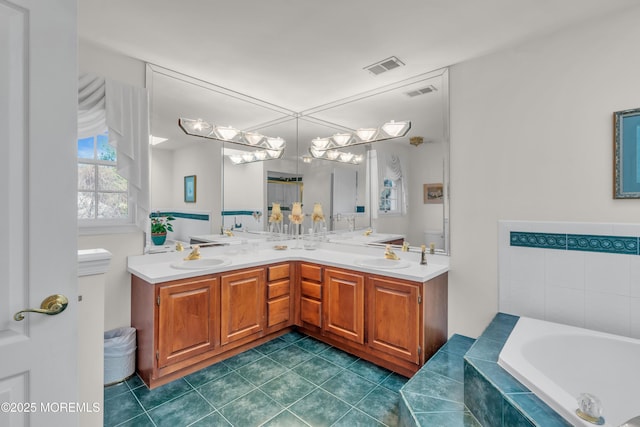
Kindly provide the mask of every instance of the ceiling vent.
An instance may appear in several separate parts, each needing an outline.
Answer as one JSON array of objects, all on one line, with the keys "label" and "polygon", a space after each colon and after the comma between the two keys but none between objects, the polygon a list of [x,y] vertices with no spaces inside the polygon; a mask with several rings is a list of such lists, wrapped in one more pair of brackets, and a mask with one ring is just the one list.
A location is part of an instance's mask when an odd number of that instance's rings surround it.
[{"label": "ceiling vent", "polygon": [[407,92],[406,93],[409,97],[413,97],[433,92],[437,90],[433,85],[429,85],[429,86],[419,89]]},{"label": "ceiling vent", "polygon": [[404,63],[394,56],[388,58],[366,67],[364,69],[375,75],[378,75],[391,70],[405,65]]}]

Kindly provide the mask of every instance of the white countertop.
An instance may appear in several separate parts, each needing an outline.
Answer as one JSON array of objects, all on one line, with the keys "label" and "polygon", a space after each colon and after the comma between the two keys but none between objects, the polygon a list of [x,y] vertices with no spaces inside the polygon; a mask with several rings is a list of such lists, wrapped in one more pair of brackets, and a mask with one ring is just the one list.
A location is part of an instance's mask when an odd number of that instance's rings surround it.
[{"label": "white countertop", "polygon": [[[384,261],[384,248],[370,247],[361,244],[357,247],[323,242],[314,250],[294,249],[296,242],[292,240],[275,242],[259,239],[243,245],[204,247],[200,249],[201,258],[223,258],[228,262],[221,266],[185,270],[172,267],[171,264],[179,263],[190,253],[189,248],[182,252],[173,252],[128,256],[128,271],[146,281],[153,284],[209,274],[287,261],[305,261],[413,281],[423,282],[447,272],[449,268],[449,256],[436,254],[427,256],[428,265],[419,265],[420,252],[402,252],[396,248],[396,253],[405,267],[390,269],[359,265],[362,260],[379,258]],[[282,250],[273,249],[277,245],[286,245],[288,249]],[[302,240],[298,243],[302,248]]]}]

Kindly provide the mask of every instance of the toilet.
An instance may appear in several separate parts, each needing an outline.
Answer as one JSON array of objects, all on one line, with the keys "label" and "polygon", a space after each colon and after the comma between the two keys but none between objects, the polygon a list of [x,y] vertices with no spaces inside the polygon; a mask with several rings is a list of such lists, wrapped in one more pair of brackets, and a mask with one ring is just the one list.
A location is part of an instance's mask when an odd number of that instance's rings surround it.
[{"label": "toilet", "polygon": [[428,248],[431,243],[435,243],[435,249],[445,250],[444,241],[444,232],[437,230],[425,230],[424,233],[424,242]]}]

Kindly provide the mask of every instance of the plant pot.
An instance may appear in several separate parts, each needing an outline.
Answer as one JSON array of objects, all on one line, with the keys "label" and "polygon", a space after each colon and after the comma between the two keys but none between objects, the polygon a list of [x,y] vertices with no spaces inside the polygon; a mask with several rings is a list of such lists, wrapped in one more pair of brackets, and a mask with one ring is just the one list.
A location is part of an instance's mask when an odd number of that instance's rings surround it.
[{"label": "plant pot", "polygon": [[166,239],[167,233],[152,233],[151,238],[154,245],[162,245],[164,244]]}]

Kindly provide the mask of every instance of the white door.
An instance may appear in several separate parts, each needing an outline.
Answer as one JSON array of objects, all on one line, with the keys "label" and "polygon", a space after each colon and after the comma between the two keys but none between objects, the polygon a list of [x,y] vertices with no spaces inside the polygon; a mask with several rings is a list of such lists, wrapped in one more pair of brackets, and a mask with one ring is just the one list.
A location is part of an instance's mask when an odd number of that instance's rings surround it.
[{"label": "white door", "polygon": [[[0,426],[77,426],[79,406],[77,391],[77,296],[76,159],[77,59],[76,0],[0,0],[0,234],[2,238],[0,245]],[[23,321],[14,320],[14,313],[25,308],[39,308],[42,301],[51,294],[63,294],[70,300],[67,309],[58,315],[27,313]]]}]

